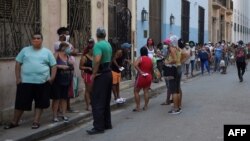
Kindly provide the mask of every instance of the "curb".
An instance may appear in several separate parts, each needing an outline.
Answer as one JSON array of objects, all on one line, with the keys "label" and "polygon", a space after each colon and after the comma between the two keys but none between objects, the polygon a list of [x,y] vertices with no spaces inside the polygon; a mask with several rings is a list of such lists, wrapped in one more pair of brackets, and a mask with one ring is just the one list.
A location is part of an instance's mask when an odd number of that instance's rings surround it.
[{"label": "curb", "polygon": [[[70,118],[69,122],[65,123],[58,123],[54,126],[53,127],[45,128],[38,132],[30,135],[25,136],[20,138],[16,140],[18,141],[33,141],[38,140],[42,138],[44,138],[64,130],[70,127],[71,126],[75,125],[81,121],[85,119],[91,118],[92,120],[92,113],[78,113],[80,114],[75,116],[71,118]],[[156,85],[153,89],[149,91],[149,97],[152,97],[157,95],[158,93],[156,92],[166,88],[165,83],[165,82],[162,83],[157,83],[160,85]],[[112,103],[111,104],[111,111],[114,111],[119,105]],[[134,99],[133,95],[130,96],[132,97],[127,98],[126,102],[129,103],[133,101]],[[202,73],[196,73],[193,78],[201,74]],[[190,79],[189,77],[188,79]]]},{"label": "curb", "polygon": [[[83,120],[91,117],[92,115],[91,113],[87,113],[85,114],[80,114],[75,116],[71,118],[70,118],[69,122],[65,123],[59,123],[52,127],[43,129],[40,131],[36,133],[22,137],[16,140],[19,141],[33,141],[38,140],[45,137],[49,136],[68,128],[73,125],[74,125]],[[164,85],[160,85],[153,89],[149,92],[149,97],[151,97],[156,95],[158,94],[154,92],[157,91],[161,90],[165,88],[165,83]],[[119,105],[112,103],[111,103],[111,111],[118,108],[116,107]],[[134,98],[132,95],[131,97],[127,98],[126,102],[132,102]]]}]

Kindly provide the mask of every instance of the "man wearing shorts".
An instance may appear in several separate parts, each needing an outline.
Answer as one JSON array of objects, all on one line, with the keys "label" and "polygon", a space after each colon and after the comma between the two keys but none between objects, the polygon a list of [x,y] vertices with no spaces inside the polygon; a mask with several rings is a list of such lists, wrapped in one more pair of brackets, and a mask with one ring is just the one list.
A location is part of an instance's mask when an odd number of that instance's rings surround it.
[{"label": "man wearing shorts", "polygon": [[112,71],[112,75],[113,81],[112,80],[113,85],[112,88],[114,96],[115,103],[124,103],[125,101],[125,99],[120,97],[120,91],[119,87],[121,79],[121,72],[124,68],[122,66],[123,63],[122,50],[121,48],[118,48],[114,55],[114,58],[113,56],[111,67]]},{"label": "man wearing shorts", "polygon": [[40,127],[40,119],[43,109],[48,108],[50,104],[49,90],[50,86],[54,79],[56,74],[56,61],[51,51],[48,49],[42,46],[43,36],[39,33],[35,33],[32,37],[32,45],[27,47],[23,48],[16,58],[16,62],[15,71],[17,88],[16,95],[15,106],[14,117],[11,123],[3,128],[8,129],[17,127],[21,117],[24,111],[32,111],[32,105],[33,99],[35,102],[35,115],[32,126],[32,129],[36,129]]}]

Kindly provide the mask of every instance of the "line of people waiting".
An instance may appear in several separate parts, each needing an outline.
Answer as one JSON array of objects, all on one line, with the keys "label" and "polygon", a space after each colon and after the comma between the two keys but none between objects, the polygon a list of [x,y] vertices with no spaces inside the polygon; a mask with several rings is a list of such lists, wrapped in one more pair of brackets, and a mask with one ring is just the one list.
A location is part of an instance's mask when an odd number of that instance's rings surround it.
[{"label": "line of people waiting", "polygon": [[[32,37],[32,45],[27,47],[23,48],[16,58],[16,66],[15,70],[17,87],[14,116],[12,122],[4,127],[6,129],[17,127],[21,117],[24,111],[30,111],[32,108],[32,102],[35,101],[35,114],[31,129],[36,129],[40,127],[40,120],[42,111],[50,106],[50,97],[52,100],[53,122],[59,122],[58,117],[62,117],[63,121],[67,122],[69,118],[66,115],[66,111],[70,109],[68,90],[72,80],[75,60],[73,56],[76,54],[73,47],[69,42],[68,30],[65,27],[58,30],[59,39],[54,46],[55,52],[53,56],[52,52],[42,45],[43,37],[41,33],[35,33]],[[181,79],[184,65],[186,69],[186,75],[188,75],[189,63],[191,63],[191,76],[193,76],[193,71],[195,67],[195,59],[200,59],[202,75],[204,72],[205,65],[209,74],[210,72],[209,62],[214,54],[214,71],[218,71],[219,61],[230,55],[225,55],[225,52],[219,53],[222,49],[228,51],[224,48],[220,48],[218,44],[214,49],[210,46],[205,45],[200,48],[195,48],[194,42],[185,43],[175,35],[172,35],[164,41],[162,47],[160,46],[155,50],[154,42],[152,38],[148,38],[146,45],[140,49],[141,56],[133,63],[137,73],[135,83],[134,94],[136,106],[132,111],[137,112],[141,110],[139,93],[142,88],[144,92],[144,102],[143,110],[147,110],[149,101],[148,94],[152,81],[156,79],[160,80],[164,77],[167,87],[167,94],[166,101],[161,105],[169,105],[171,102],[171,96],[174,104],[173,109],[168,112],[171,114],[179,114],[182,110],[182,100]],[[104,28],[98,28],[96,35],[98,40],[96,44],[93,39],[88,40],[88,45],[85,49],[80,61],[79,68],[82,72],[82,76],[85,84],[85,92],[86,110],[92,110],[94,119],[94,128],[87,131],[90,134],[102,133],[106,129],[112,129],[110,113],[110,109],[111,89],[114,94],[114,99],[118,104],[126,101],[120,96],[119,84],[121,80],[121,73],[123,69],[121,62],[125,60],[131,63],[131,60],[127,60],[121,57],[125,50],[119,49],[114,52],[112,58],[112,46],[105,40],[106,32]],[[243,82],[243,76],[246,65],[246,52],[240,48],[236,48],[235,55],[240,82]],[[124,48],[131,49],[131,44],[123,44]],[[237,43],[239,47],[243,47],[243,41]],[[217,58],[222,54],[224,54],[224,58]],[[101,93],[106,93],[100,98]],[[52,92],[49,91],[51,87]]]}]

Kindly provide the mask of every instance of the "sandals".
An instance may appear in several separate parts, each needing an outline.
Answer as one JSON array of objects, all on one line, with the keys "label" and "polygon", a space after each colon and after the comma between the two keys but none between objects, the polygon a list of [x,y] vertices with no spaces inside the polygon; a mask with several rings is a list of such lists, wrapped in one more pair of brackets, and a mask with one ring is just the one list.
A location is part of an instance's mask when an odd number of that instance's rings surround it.
[{"label": "sandals", "polygon": [[[9,123],[8,125],[4,126],[4,129],[9,129],[14,128],[20,126],[17,124]],[[40,126],[40,124],[36,122],[33,122],[32,127],[30,128],[34,129],[38,129]]]},{"label": "sandals", "polygon": [[135,109],[131,110],[134,112],[139,112],[139,110]]},{"label": "sandals", "polygon": [[9,123],[8,125],[4,126],[4,129],[9,129],[14,128],[20,126],[17,124]]},{"label": "sandals", "polygon": [[164,102],[162,103],[160,104],[162,105],[170,105],[170,103]]},{"label": "sandals", "polygon": [[33,122],[32,127],[30,128],[34,129],[38,129],[40,126],[40,124],[36,122]]},{"label": "sandals", "polygon": [[[136,108],[131,111],[135,112],[140,112],[140,110],[137,110]],[[142,107],[143,111],[147,110],[147,107],[143,107],[143,109]]]}]

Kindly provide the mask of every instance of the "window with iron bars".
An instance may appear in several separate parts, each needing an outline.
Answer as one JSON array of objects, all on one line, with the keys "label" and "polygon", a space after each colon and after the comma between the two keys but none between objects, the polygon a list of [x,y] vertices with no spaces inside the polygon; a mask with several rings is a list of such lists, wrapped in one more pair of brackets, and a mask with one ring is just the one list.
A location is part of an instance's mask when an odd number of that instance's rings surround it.
[{"label": "window with iron bars", "polygon": [[6,58],[15,57],[23,47],[27,46],[31,44],[31,38],[33,33],[36,32],[40,32],[40,26],[41,28],[40,19],[40,0],[0,0],[0,58]]},{"label": "window with iron bars", "polygon": [[87,44],[87,41],[90,37],[91,39],[91,1],[89,0],[67,0],[68,5],[67,10],[68,8],[68,19],[67,17],[68,24],[68,28],[70,32],[70,37],[71,35],[70,41],[78,52],[82,52],[85,46],[86,48]]}]

